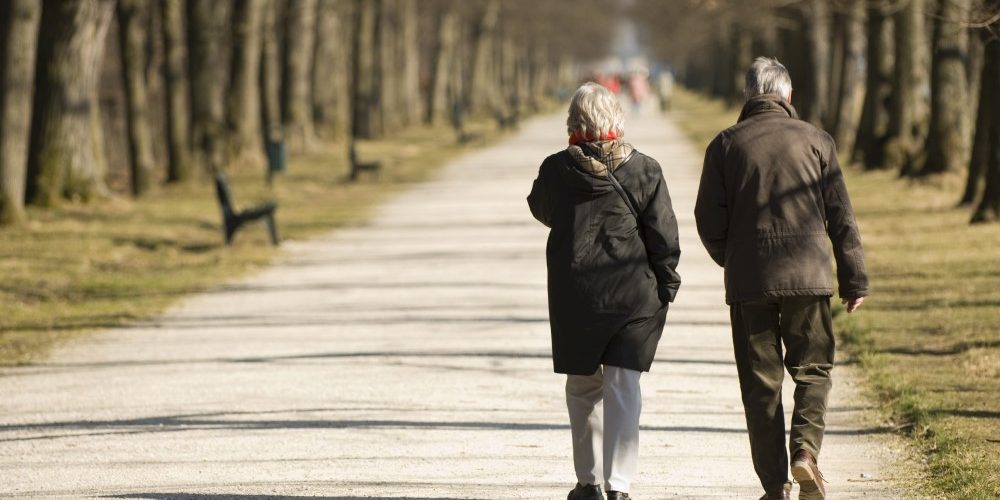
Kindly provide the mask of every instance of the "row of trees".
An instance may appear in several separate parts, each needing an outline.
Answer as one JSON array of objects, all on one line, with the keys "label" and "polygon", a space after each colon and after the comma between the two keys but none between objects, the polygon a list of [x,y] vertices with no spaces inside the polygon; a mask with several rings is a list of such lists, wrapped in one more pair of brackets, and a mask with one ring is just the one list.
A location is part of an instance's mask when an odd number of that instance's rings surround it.
[{"label": "row of trees", "polygon": [[672,62],[683,83],[727,99],[739,98],[744,72],[755,55],[775,55],[786,64],[794,80],[793,103],[803,118],[829,131],[839,145],[841,156],[870,169],[897,169],[902,176],[919,177],[958,171],[967,171],[966,188],[959,203],[975,206],[972,222],[1000,221],[1000,3],[996,0],[736,0],[659,2],[639,0],[635,7],[657,22],[646,24],[645,36],[661,57]]},{"label": "row of trees", "polygon": [[185,182],[223,164],[262,162],[264,140],[284,138],[294,152],[346,137],[377,139],[405,127],[435,124],[464,116],[508,114],[538,107],[540,99],[570,82],[572,62],[605,55],[586,48],[592,43],[607,45],[611,33],[577,39],[578,30],[551,30],[550,22],[586,23],[588,11],[595,2],[505,0],[135,0],[5,0],[0,7],[0,222],[23,221],[25,203],[49,208],[67,199],[92,200],[115,194],[108,177],[125,177],[130,195],[142,196],[161,182]]}]

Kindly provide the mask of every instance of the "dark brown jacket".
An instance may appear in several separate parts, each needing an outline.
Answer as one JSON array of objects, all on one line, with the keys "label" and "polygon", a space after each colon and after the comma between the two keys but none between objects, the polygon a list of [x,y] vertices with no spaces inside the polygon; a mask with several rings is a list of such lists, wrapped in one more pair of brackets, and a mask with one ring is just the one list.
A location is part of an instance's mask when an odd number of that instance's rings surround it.
[{"label": "dark brown jacket", "polygon": [[850,298],[868,295],[869,287],[860,236],[837,157],[835,144],[829,134],[799,119],[791,105],[775,95],[761,95],[747,102],[736,125],[720,133],[707,148],[695,212],[698,232],[710,256],[725,269],[726,303],[769,297],[833,294],[831,250],[836,263],[840,297]]},{"label": "dark brown jacket", "polygon": [[641,371],[649,371],[664,326],[669,303],[676,294],[681,281],[676,269],[680,253],[677,225],[661,167],[655,160],[639,152],[632,153],[631,158],[614,170],[614,175],[631,198],[640,215],[637,221],[607,176],[587,172],[570,153],[564,150],[545,159],[528,197],[531,213],[550,229],[547,247],[548,294],[554,370],[559,373],[591,375],[603,364]]}]

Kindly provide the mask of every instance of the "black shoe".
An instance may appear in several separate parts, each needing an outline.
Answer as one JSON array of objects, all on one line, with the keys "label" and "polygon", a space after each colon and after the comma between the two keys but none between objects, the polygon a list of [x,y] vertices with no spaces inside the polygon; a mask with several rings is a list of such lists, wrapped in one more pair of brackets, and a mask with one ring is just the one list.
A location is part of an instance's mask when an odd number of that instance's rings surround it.
[{"label": "black shoe", "polygon": [[601,487],[598,485],[582,485],[578,483],[574,489],[567,495],[567,500],[604,500],[604,498]]},{"label": "black shoe", "polygon": [[610,500],[632,500],[628,493],[619,492],[615,491],[608,491],[607,494],[608,494],[607,499]]}]

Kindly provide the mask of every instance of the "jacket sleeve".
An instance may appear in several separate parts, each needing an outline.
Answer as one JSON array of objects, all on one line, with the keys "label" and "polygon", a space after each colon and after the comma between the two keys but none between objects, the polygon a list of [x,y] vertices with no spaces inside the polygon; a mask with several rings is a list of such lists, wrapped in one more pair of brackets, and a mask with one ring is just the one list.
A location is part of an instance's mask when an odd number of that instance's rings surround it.
[{"label": "jacket sleeve", "polygon": [[534,180],[532,188],[527,198],[527,201],[532,214],[535,218],[547,227],[551,227],[551,211],[550,196],[545,179],[545,163],[543,163],[539,170],[538,177]]},{"label": "jacket sleeve", "polygon": [[825,156],[822,188],[827,222],[827,231],[832,243],[834,255],[836,261],[839,290],[839,295],[844,298],[852,298],[866,296],[869,292],[869,284],[860,235],[837,156],[833,142],[831,138]]},{"label": "jacket sleeve", "polygon": [[655,187],[649,196],[640,217],[649,262],[657,280],[659,298],[664,302],[673,302],[682,280],[676,270],[681,252],[679,244],[678,227],[667,186],[658,165]]},{"label": "jacket sleeve", "polygon": [[698,234],[704,246],[712,259],[720,266],[725,266],[725,259],[729,221],[725,185],[722,173],[723,158],[722,158],[720,138],[718,136],[708,147],[706,151],[695,208],[695,217]]}]

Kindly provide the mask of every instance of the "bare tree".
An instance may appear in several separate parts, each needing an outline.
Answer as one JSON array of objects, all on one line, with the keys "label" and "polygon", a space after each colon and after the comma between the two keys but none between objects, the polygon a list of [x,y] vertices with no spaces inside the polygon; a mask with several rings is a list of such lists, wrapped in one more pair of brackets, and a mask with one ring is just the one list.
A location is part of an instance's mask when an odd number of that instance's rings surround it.
[{"label": "bare tree", "polygon": [[495,87],[492,80],[490,61],[499,18],[500,6],[498,0],[488,0],[479,23],[475,37],[471,74],[467,88],[466,107],[473,113],[485,113],[491,110],[494,103]]},{"label": "bare tree", "polygon": [[854,154],[854,161],[862,161],[865,168],[881,168],[883,161],[883,150],[888,130],[889,116],[888,101],[892,92],[891,83],[894,62],[893,55],[892,18],[886,15],[886,8],[884,4],[876,2],[869,4],[867,18],[867,48],[864,104],[856,141],[856,148]]},{"label": "bare tree", "polygon": [[285,40],[283,83],[283,113],[287,140],[301,151],[310,149],[315,139],[314,123],[312,119],[311,88],[311,67],[315,42],[316,0],[288,0],[284,34]]},{"label": "bare tree", "polygon": [[895,31],[895,64],[893,78],[893,91],[890,109],[889,137],[884,150],[884,161],[887,167],[907,172],[913,169],[927,133],[929,110],[925,90],[928,85],[928,45],[926,41],[926,27],[924,11],[926,0],[904,0],[894,19]]},{"label": "bare tree", "polygon": [[262,44],[262,56],[260,76],[261,112],[264,128],[268,137],[276,140],[281,138],[282,125],[281,106],[281,75],[282,71],[281,42],[282,24],[280,20],[283,9],[283,0],[265,0],[265,5],[263,9]]},{"label": "bare tree", "polygon": [[123,84],[125,100],[127,131],[132,194],[137,197],[149,191],[154,185],[154,160],[147,94],[147,86],[145,70],[147,65],[146,48],[147,43],[146,30],[151,12],[152,5],[143,0],[119,0],[117,11],[119,23],[118,31],[121,51]]},{"label": "bare tree", "polygon": [[38,29],[42,7],[40,0],[14,0],[0,4],[0,39],[0,87],[3,91],[0,95],[0,224],[13,224],[21,222],[24,216],[25,181],[30,129]]},{"label": "bare tree", "polygon": [[843,17],[843,29],[841,42],[843,55],[838,88],[838,96],[835,108],[832,113],[837,117],[831,132],[841,153],[847,158],[852,154],[859,124],[859,114],[861,102],[863,97],[866,68],[865,51],[865,30],[866,0],[851,0]]},{"label": "bare tree", "polygon": [[[983,45],[984,59],[979,77],[980,83],[978,87],[979,93],[976,110],[975,128],[967,174],[966,184],[959,205],[971,205],[977,199],[984,175],[986,171],[991,149],[990,136],[993,124],[998,119],[994,114],[997,105],[991,101],[996,98],[996,90],[982,84],[988,84],[997,73],[998,69],[992,66],[998,61],[985,57],[985,44]],[[990,43],[997,44],[997,40]]]},{"label": "bare tree", "polygon": [[96,95],[98,78],[105,47],[104,40],[114,13],[115,0],[66,0],[44,2],[40,30],[52,35],[39,38],[38,59],[47,63],[37,65],[34,117],[28,167],[29,171],[27,187],[29,201],[40,206],[56,206],[63,197],[86,200],[107,194],[103,146],[99,132],[101,119]]},{"label": "bare tree", "polygon": [[968,99],[968,84],[966,76],[966,61],[968,57],[968,35],[966,26],[970,0],[940,0],[935,23],[934,50],[933,56],[930,129],[925,146],[926,159],[920,173],[925,175],[947,171],[957,171],[968,163],[969,140]]},{"label": "bare tree", "polygon": [[231,84],[227,95],[226,118],[229,133],[228,144],[230,156],[254,163],[260,161],[262,149],[261,140],[261,131],[260,90],[259,81],[262,53],[262,37],[265,0],[236,0],[233,12],[233,30],[231,70]]},{"label": "bare tree", "polygon": [[182,0],[162,0],[160,4],[164,44],[165,48],[164,69],[167,99],[166,108],[168,155],[167,182],[183,182],[189,180],[192,174],[191,159],[190,129],[191,125],[189,110],[190,106],[189,87],[186,68],[187,60],[185,39],[184,12]]},{"label": "bare tree", "polygon": [[[993,39],[985,47],[985,56],[984,69],[981,85],[981,101],[986,101],[985,105],[981,103],[979,108],[981,113],[989,114],[988,123],[985,127],[985,135],[984,146],[988,145],[985,155],[985,188],[972,219],[972,223],[995,222],[1000,221],[1000,40]],[[993,34],[1000,32],[1000,23],[995,23],[991,26]]]},{"label": "bare tree", "polygon": [[376,26],[380,8],[380,2],[372,0],[355,0],[355,26],[353,39],[352,84],[352,136],[360,138],[375,138],[381,135],[382,129],[379,114],[376,74]]},{"label": "bare tree", "polygon": [[420,66],[417,0],[400,0],[399,21],[398,54],[401,58],[400,76],[399,80],[400,86],[399,97],[402,102],[402,124],[407,125],[420,124],[422,111],[422,103],[420,97]]},{"label": "bare tree", "polygon": [[458,16],[454,9],[448,8],[438,17],[437,34],[437,41],[434,49],[432,78],[428,98],[426,122],[436,124],[444,120],[448,115],[448,94],[449,84],[452,80],[452,66],[458,63],[455,59],[458,37]]},{"label": "bare tree", "polygon": [[200,154],[198,159],[204,169],[210,168],[212,162],[224,156],[225,106],[225,94],[227,86],[227,28],[230,18],[232,3],[228,0],[188,0],[188,14],[189,72],[191,84],[192,134],[195,150]]}]

